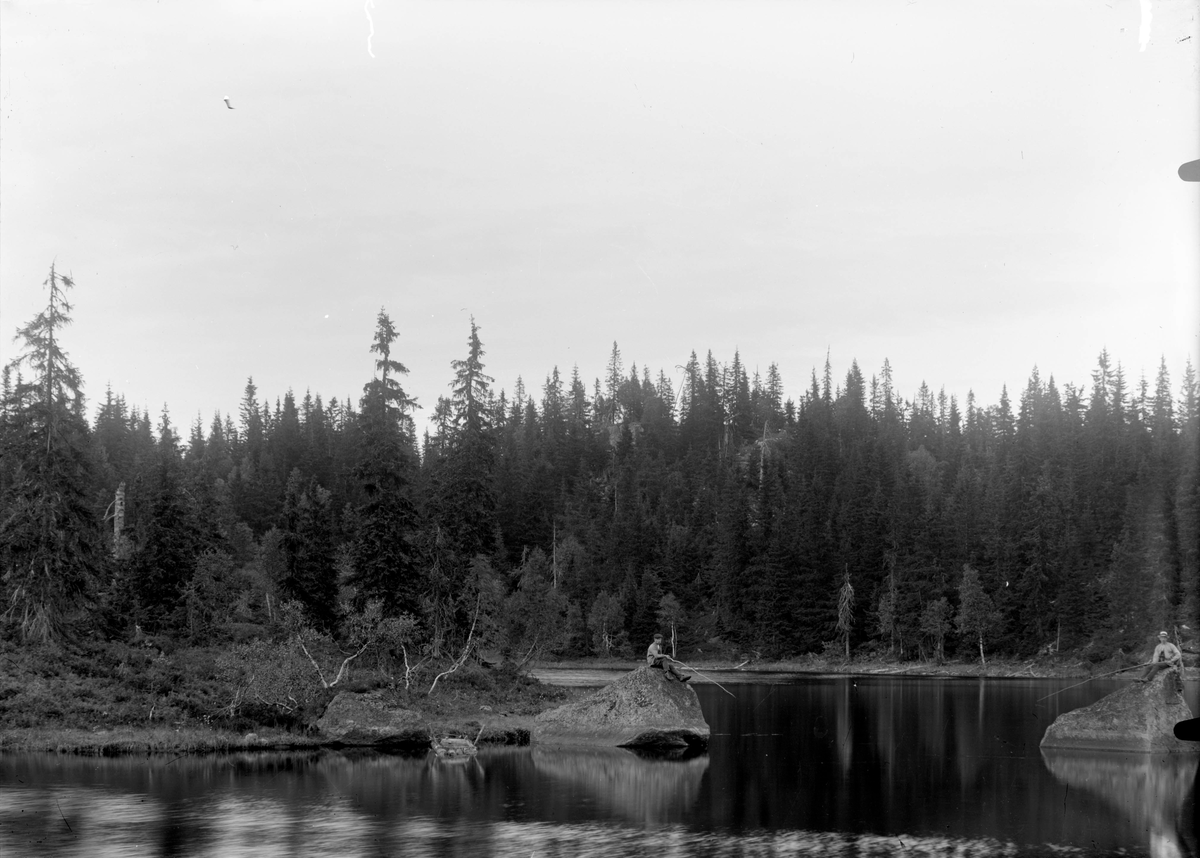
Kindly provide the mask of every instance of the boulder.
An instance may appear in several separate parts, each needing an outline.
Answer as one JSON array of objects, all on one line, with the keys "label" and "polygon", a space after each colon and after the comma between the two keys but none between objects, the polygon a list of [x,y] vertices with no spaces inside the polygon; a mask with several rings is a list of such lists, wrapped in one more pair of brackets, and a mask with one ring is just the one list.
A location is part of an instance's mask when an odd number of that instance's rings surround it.
[{"label": "boulder", "polygon": [[341,691],[334,697],[317,723],[317,727],[332,743],[342,745],[428,745],[430,741],[429,733],[420,714],[412,711],[388,706],[378,692],[363,694]]},{"label": "boulder", "polygon": [[1042,749],[1166,753],[1196,753],[1200,746],[1177,739],[1173,733],[1174,723],[1193,717],[1190,707],[1182,695],[1182,682],[1178,670],[1163,670],[1147,683],[1134,682],[1090,705],[1060,715],[1047,729],[1041,743]]},{"label": "boulder", "polygon": [[662,749],[681,748],[703,749],[707,747],[711,730],[704,717],[695,691],[687,683],[668,679],[664,671],[647,667],[639,667],[587,697],[541,714],[535,719],[532,737],[535,744],[654,748]]}]

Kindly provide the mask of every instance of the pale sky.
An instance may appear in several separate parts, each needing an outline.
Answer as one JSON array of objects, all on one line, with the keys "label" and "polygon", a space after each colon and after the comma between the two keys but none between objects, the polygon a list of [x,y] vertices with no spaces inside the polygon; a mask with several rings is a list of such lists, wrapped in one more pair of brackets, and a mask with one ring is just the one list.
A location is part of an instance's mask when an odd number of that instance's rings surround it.
[{"label": "pale sky", "polygon": [[21,2],[0,4],[0,361],[14,356],[13,332],[40,309],[50,262],[76,277],[74,321],[64,343],[84,376],[93,415],[107,384],[156,418],[166,402],[177,426],[235,411],[248,375],[272,402],[289,388],[357,400],[372,371],[371,339],[379,307],[385,306],[401,333],[394,355],[411,369],[404,386],[422,402],[421,426],[465,353],[471,313],[480,327],[488,372],[510,393],[519,374],[532,394],[556,364],[565,380],[576,362],[590,390],[617,340],[625,361],[679,377],[691,350],[729,362],[736,348],[751,371],[778,362],[788,396],[799,398],[828,352],[839,379],[855,357],[868,379],[889,358],[898,390],[910,399],[921,382],[993,405],[1006,383],[1015,402],[1032,369],[1086,387],[1101,348],[1123,363],[1132,388],[1165,357],[1177,392],[1186,360],[1200,358],[1200,184],[1180,181],[1176,168],[1200,156],[1200,3],[1180,0],[764,2],[247,2]]}]

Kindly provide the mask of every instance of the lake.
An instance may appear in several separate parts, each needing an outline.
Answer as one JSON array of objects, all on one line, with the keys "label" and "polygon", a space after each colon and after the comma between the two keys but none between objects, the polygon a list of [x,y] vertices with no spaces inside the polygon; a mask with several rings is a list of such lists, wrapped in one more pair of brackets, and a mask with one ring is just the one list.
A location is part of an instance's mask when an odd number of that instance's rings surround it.
[{"label": "lake", "polygon": [[[468,762],[368,752],[259,753],[175,758],[87,758],[46,754],[0,756],[0,856],[606,856],[1042,856],[1197,856],[1197,756],[1171,759],[1137,755],[1041,755],[1038,745],[1045,728],[1058,714],[1092,702],[1121,685],[1119,680],[1096,680],[1039,701],[1079,680],[1004,680],[738,675],[717,674],[722,686],[696,681],[695,686],[713,733],[708,754],[678,759],[646,758],[621,750],[571,751],[538,747],[486,749]],[[1192,710],[1199,711],[1196,682],[1186,691]]]}]

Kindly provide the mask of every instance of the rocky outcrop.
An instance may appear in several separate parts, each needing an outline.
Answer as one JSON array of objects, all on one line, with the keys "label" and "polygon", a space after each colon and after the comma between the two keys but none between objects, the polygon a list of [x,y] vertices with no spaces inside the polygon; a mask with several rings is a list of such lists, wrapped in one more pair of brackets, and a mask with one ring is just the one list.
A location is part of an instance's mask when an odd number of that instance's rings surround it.
[{"label": "rocky outcrop", "polygon": [[535,719],[532,737],[535,744],[654,748],[665,749],[686,747],[696,749],[707,748],[710,729],[703,715],[696,693],[688,684],[668,679],[663,671],[641,666],[587,697],[541,714]]},{"label": "rocky outcrop", "polygon": [[1178,740],[1172,732],[1176,722],[1194,717],[1182,693],[1182,683],[1177,670],[1166,670],[1159,673],[1147,683],[1135,682],[1103,698],[1094,704],[1062,714],[1048,727],[1041,743],[1042,749],[1163,753],[1197,753],[1199,745]]},{"label": "rocky outcrop", "polygon": [[389,707],[377,693],[361,694],[341,691],[334,697],[317,723],[317,727],[331,743],[343,745],[427,745],[431,742],[429,733],[420,714],[409,710]]}]

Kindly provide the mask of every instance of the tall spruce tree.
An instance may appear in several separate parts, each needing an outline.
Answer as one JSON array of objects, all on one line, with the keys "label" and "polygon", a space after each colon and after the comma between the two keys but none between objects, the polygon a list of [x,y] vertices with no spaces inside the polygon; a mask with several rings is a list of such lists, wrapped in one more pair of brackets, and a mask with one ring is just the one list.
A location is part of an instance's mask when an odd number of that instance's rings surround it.
[{"label": "tall spruce tree", "polygon": [[442,526],[451,534],[454,548],[465,559],[479,553],[489,553],[495,545],[496,501],[494,482],[495,458],[494,442],[490,431],[490,419],[486,409],[492,378],[484,373],[483,350],[476,323],[472,317],[467,359],[451,361],[456,377],[451,384],[454,428],[440,489],[440,515]]},{"label": "tall spruce tree", "polygon": [[4,474],[0,513],[0,610],[22,640],[50,640],[66,633],[73,611],[88,596],[103,562],[99,524],[87,501],[93,478],[81,377],[61,346],[61,330],[71,322],[67,291],[75,286],[71,277],[58,274],[52,264],[47,281],[47,307],[16,333],[24,349],[10,364],[15,370],[27,365],[32,372],[28,382],[18,374],[17,383],[6,385],[5,424],[0,452]]},{"label": "tall spruce tree", "polygon": [[365,499],[357,514],[358,531],[351,551],[353,572],[350,583],[357,587],[356,600],[360,608],[373,599],[381,599],[388,614],[405,612],[416,615],[419,609],[422,583],[414,545],[418,517],[411,498],[411,484],[415,465],[410,410],[416,403],[404,391],[397,376],[408,373],[406,367],[392,359],[392,345],[399,336],[387,313],[381,308],[371,350],[380,356],[376,363],[377,375],[365,385],[358,425],[358,452],[354,472]]}]

